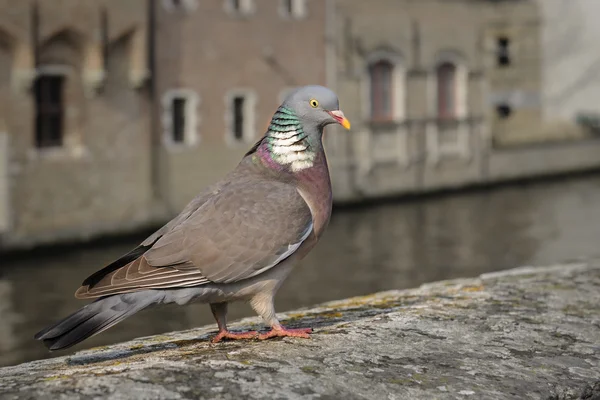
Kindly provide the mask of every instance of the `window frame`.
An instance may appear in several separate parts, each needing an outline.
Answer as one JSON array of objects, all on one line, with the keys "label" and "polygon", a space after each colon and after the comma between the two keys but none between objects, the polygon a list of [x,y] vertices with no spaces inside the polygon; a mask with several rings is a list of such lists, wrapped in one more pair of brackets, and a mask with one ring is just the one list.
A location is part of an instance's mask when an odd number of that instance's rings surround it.
[{"label": "window frame", "polygon": [[[428,101],[428,115],[426,127],[426,135],[427,161],[433,165],[437,165],[444,159],[457,158],[469,162],[473,151],[470,139],[470,131],[468,123],[469,104],[469,70],[466,57],[454,50],[442,50],[436,54],[428,71]],[[439,70],[445,64],[451,64],[454,68],[454,86],[453,95],[454,105],[452,115],[440,115]]]},{"label": "window frame", "polygon": [[[457,105],[458,101],[457,96],[458,88],[457,67],[455,63],[448,61],[444,61],[437,64],[435,69],[436,83],[436,117],[440,120],[453,120],[457,119]],[[446,73],[442,68],[448,67]],[[451,102],[446,100],[451,99]]]},{"label": "window frame", "polygon": [[[369,87],[370,89],[369,96],[371,122],[388,122],[394,120],[394,95],[393,91],[394,85],[394,64],[386,59],[381,59],[369,65]],[[384,87],[387,79],[388,87]]]},{"label": "window frame", "polygon": [[[68,132],[68,124],[67,111],[68,101],[67,94],[69,77],[72,71],[71,67],[66,65],[45,65],[37,69],[35,77],[32,83],[33,98],[34,104],[33,148],[40,152],[50,152],[60,150],[66,148],[66,139]],[[40,115],[37,87],[38,81],[46,77],[59,77],[62,81],[60,105],[60,139],[57,144],[52,145],[40,145],[39,136],[40,136],[38,124],[38,119]]]},{"label": "window frame", "polygon": [[[256,138],[256,127],[257,111],[256,113],[257,98],[256,94],[253,90],[247,89],[235,89],[228,92],[225,97],[225,110],[226,142],[230,145],[245,145],[253,142]],[[240,97],[244,98],[243,113],[243,130],[241,139],[236,138],[234,130],[235,128],[234,103],[235,99]]]},{"label": "window frame", "polygon": [[[308,17],[308,8],[306,0],[279,0],[279,13],[283,18],[299,20]],[[288,1],[291,9],[286,6]]]},{"label": "window frame", "polygon": [[[229,14],[234,16],[243,17],[251,15],[255,12],[256,5],[254,0],[225,0],[224,5],[225,11]],[[237,1],[239,4],[239,8],[234,7],[234,1]]]},{"label": "window frame", "polygon": [[[366,58],[366,64],[364,68],[363,91],[363,115],[366,120],[372,123],[401,123],[406,119],[407,111],[407,103],[406,99],[407,93],[407,72],[404,58],[399,54],[395,52],[383,50],[384,51],[376,51]],[[373,112],[372,81],[372,77],[371,70],[372,66],[381,62],[386,62],[391,64],[390,85],[390,115],[384,118],[374,118]]]},{"label": "window frame", "polygon": [[[430,103],[430,113],[434,119],[444,121],[450,121],[461,120],[467,118],[469,111],[468,97],[469,95],[469,73],[465,58],[455,51],[440,51],[437,55],[434,61],[434,65],[430,75],[431,79]],[[452,115],[440,115],[439,104],[439,78],[438,69],[444,64],[451,64],[455,67],[454,74],[454,109]]]},{"label": "window frame", "polygon": [[[196,92],[187,88],[179,88],[175,89],[171,89],[165,92],[162,99],[162,107],[163,141],[166,146],[170,148],[179,148],[192,147],[196,145],[200,142],[199,126],[200,122],[199,114],[200,98]],[[182,99],[185,101],[184,108],[184,115],[183,140],[179,141],[175,140],[174,104],[177,99]]]}]

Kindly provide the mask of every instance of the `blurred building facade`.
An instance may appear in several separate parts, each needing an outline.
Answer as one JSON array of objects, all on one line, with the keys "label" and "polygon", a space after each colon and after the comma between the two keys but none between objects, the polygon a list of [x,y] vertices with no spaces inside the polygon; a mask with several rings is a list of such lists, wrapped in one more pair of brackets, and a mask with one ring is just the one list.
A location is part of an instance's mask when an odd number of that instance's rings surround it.
[{"label": "blurred building facade", "polygon": [[155,31],[153,80],[155,87],[154,127],[159,128],[157,146],[160,150],[157,172],[159,195],[171,212],[178,212],[202,189],[233,168],[256,140],[263,135],[274,112],[289,89],[299,85],[314,84],[325,84],[325,1],[313,0],[276,1],[272,0],[159,0],[155,5]]},{"label": "blurred building facade", "polygon": [[[335,70],[335,87],[343,101],[343,106],[353,125],[353,135],[328,136],[336,199],[340,201],[457,187],[599,166],[598,143],[562,142],[553,147],[547,144],[563,138],[543,124],[543,46],[542,39],[543,19],[538,2],[530,0],[386,0],[338,0],[335,7],[333,63],[327,66]],[[574,121],[569,126],[577,130]]]},{"label": "blurred building facade", "polygon": [[543,91],[543,118],[545,131],[557,138],[578,138],[600,133],[600,54],[598,50],[598,37],[600,37],[600,26],[597,22],[597,16],[600,12],[600,2],[593,0],[537,0],[542,16],[542,42],[543,52],[542,73],[544,82]]},{"label": "blurred building facade", "polygon": [[291,87],[311,83],[325,84],[324,36],[325,2],[310,0],[275,1],[271,0],[101,0],[94,1],[66,0],[0,0],[0,185],[0,248],[81,238],[105,233],[133,230],[173,215],[204,187],[235,166],[248,147],[262,135],[281,98]]},{"label": "blurred building facade", "polygon": [[336,201],[360,201],[365,198],[457,187],[600,166],[598,141],[574,140],[547,147],[549,140],[587,138],[573,121],[559,128],[543,119],[545,86],[546,11],[534,0],[93,0],[0,0],[0,143],[0,248],[89,237],[103,233],[128,231],[163,221],[178,212],[195,194],[233,168],[252,143],[262,135],[274,110],[291,87],[307,84],[326,84],[338,92],[342,107],[354,126],[350,134],[332,126],[325,135]]},{"label": "blurred building facade", "polygon": [[96,232],[132,228],[148,220],[151,208],[149,115],[150,104],[145,83],[149,76],[147,62],[147,13],[145,0],[84,2],[76,0],[44,1],[19,1],[1,0],[0,5],[0,129],[5,154],[1,158],[4,183],[0,183],[1,230],[7,242],[50,241],[92,234]]}]

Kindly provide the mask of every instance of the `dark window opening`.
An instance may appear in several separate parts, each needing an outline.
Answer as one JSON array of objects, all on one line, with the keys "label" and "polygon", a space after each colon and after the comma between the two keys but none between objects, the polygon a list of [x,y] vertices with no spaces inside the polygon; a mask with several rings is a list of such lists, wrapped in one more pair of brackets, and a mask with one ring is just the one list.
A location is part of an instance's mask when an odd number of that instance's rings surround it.
[{"label": "dark window opening", "polygon": [[241,0],[230,0],[232,9],[236,11],[240,11],[241,7]]},{"label": "dark window opening", "polygon": [[244,137],[244,111],[245,97],[238,96],[233,99],[233,130],[234,138],[241,141]]},{"label": "dark window opening", "polygon": [[438,66],[437,71],[437,100],[438,118],[443,119],[451,119],[456,117],[456,67],[454,64],[445,62]]},{"label": "dark window opening", "polygon": [[499,37],[497,40],[497,65],[503,67],[511,65],[510,51],[509,46],[510,48],[510,42],[509,38],[505,37]]},{"label": "dark window opening", "polygon": [[381,60],[371,65],[369,71],[370,77],[371,99],[371,119],[377,121],[388,121],[393,119],[392,105],[393,101],[392,91],[393,85],[392,79],[393,71],[393,64],[386,60]]},{"label": "dark window opening", "polygon": [[186,99],[182,98],[174,98],[172,105],[172,120],[173,124],[172,129],[172,138],[173,142],[177,143],[181,143],[185,141],[185,135],[186,121],[185,117]]},{"label": "dark window opening", "polygon": [[163,3],[168,11],[174,11],[181,12],[190,11],[195,7],[196,3],[194,0],[167,0]]},{"label": "dark window opening", "polygon": [[293,0],[283,0],[283,4],[284,10],[287,15],[292,15],[294,11],[293,6]]},{"label": "dark window opening", "polygon": [[35,144],[37,148],[57,147],[62,146],[63,142],[64,109],[63,102],[64,76],[42,76],[37,79],[35,83],[36,111],[36,127]]},{"label": "dark window opening", "polygon": [[496,106],[496,111],[499,118],[504,119],[509,118],[512,113],[512,108],[507,104],[500,104]]}]

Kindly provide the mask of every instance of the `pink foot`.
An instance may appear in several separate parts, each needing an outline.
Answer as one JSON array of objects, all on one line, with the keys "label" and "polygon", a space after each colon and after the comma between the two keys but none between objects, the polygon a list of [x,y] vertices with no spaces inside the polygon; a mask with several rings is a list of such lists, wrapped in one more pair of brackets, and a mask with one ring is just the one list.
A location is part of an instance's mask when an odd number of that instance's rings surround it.
[{"label": "pink foot", "polygon": [[223,330],[218,332],[218,334],[210,341],[213,343],[217,343],[225,339],[235,340],[246,339],[251,339],[257,336],[258,332],[254,331],[250,331],[237,333],[225,330]]},{"label": "pink foot", "polygon": [[282,327],[274,328],[267,332],[258,336],[258,339],[263,340],[275,337],[284,337],[288,336],[289,337],[310,338],[309,333],[312,333],[312,328],[308,328],[290,329]]}]

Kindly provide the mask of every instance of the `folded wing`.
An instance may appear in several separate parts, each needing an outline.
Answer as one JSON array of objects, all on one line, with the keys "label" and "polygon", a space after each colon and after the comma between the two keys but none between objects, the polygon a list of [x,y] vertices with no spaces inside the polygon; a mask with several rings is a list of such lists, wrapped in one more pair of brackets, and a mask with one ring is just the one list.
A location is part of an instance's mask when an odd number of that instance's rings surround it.
[{"label": "folded wing", "polygon": [[293,186],[283,183],[264,180],[249,180],[229,185],[208,199],[190,215],[154,242],[148,250],[131,262],[100,277],[96,276],[95,283],[82,285],[75,295],[79,298],[92,298],[115,294],[148,289],[180,288],[211,283],[230,283],[253,277],[272,268],[296,251],[312,232],[312,217],[309,208]]}]

